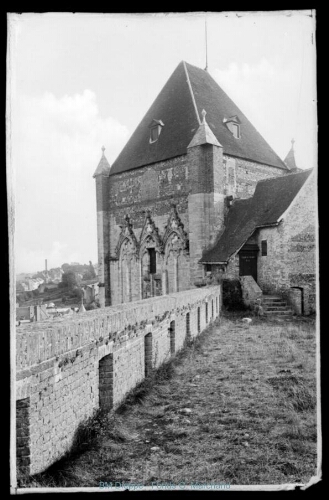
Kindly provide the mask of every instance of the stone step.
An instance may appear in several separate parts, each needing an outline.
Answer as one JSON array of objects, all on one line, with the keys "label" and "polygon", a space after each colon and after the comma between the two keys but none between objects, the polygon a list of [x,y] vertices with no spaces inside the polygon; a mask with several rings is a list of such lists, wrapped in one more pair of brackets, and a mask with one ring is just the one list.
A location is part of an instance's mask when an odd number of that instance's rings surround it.
[{"label": "stone step", "polygon": [[263,297],[262,301],[264,302],[262,303],[278,303],[283,302],[285,301],[281,298],[269,298]]},{"label": "stone step", "polygon": [[290,309],[292,308],[286,305],[288,304],[276,304],[266,305],[264,303],[263,308],[269,311],[272,311],[284,309]]},{"label": "stone step", "polygon": [[287,304],[274,304],[266,305],[268,304],[263,304],[263,308],[266,309],[284,309],[290,306],[287,306]]},{"label": "stone step", "polygon": [[291,316],[293,315],[293,311],[291,310],[284,310],[270,311],[266,311],[265,309],[264,313],[266,316],[275,315],[287,316]]}]

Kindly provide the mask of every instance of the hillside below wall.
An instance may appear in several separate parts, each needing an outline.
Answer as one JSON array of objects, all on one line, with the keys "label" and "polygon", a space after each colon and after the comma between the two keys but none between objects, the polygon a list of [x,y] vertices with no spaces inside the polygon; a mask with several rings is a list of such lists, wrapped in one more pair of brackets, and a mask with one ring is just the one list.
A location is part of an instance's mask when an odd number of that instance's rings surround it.
[{"label": "hillside below wall", "polygon": [[34,474],[43,470],[59,458],[70,448],[78,425],[93,414],[95,409],[102,407],[108,409],[117,407],[129,391],[142,381],[150,368],[158,367],[183,346],[185,339],[195,337],[214,319],[219,315],[221,306],[221,286],[205,287],[88,312],[63,320],[55,320],[51,323],[32,323],[17,329],[17,346],[16,350],[17,366],[16,393],[17,463],[20,473]]}]

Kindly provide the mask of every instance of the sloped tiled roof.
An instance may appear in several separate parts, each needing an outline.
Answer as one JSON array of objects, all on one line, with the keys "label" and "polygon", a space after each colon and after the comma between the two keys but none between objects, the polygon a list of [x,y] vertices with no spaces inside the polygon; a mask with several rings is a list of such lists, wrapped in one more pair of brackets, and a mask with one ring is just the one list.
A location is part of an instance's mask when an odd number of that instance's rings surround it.
[{"label": "sloped tiled roof", "polygon": [[205,110],[203,110],[203,120],[192,140],[188,146],[186,147],[189,148],[206,144],[210,144],[222,147],[209,127],[209,125],[207,124],[205,116],[206,114]]},{"label": "sloped tiled roof", "polygon": [[[226,154],[251,160],[268,165],[274,166],[287,170],[286,166],[240,110],[218,85],[208,72],[181,61],[163,88],[113,164],[109,175],[111,175],[140,167],[188,153],[187,148],[201,123],[201,113],[204,108],[207,113],[207,123],[218,141],[223,147]],[[241,139],[235,139],[223,121],[237,114],[241,122]],[[152,120],[161,120],[164,124],[158,140],[151,144],[149,143],[150,131],[149,126]]]},{"label": "sloped tiled roof", "polygon": [[93,176],[94,178],[100,175],[103,175],[108,176],[110,171],[110,165],[104,153],[105,149],[103,146],[102,151],[102,156],[100,161]]},{"label": "sloped tiled roof", "polygon": [[292,144],[291,148],[286,157],[284,161],[287,166],[291,171],[295,171],[297,170],[297,166],[295,160],[294,149],[293,145],[294,141],[292,139]]},{"label": "sloped tiled roof", "polygon": [[277,222],[280,217],[287,209],[313,170],[309,169],[299,173],[291,174],[265,180],[258,182],[253,197],[245,200],[236,200],[229,211],[224,231],[213,247],[204,253],[200,261],[205,263],[218,262],[227,262],[230,256],[238,250],[248,239],[257,227],[262,226],[271,225]]}]

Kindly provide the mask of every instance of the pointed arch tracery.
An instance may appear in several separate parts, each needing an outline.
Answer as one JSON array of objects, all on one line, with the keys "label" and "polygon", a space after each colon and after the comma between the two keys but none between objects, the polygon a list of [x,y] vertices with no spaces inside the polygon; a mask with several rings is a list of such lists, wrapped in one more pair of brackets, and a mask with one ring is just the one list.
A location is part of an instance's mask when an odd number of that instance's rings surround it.
[{"label": "pointed arch tracery", "polygon": [[148,248],[154,248],[158,254],[162,254],[164,249],[162,240],[159,234],[159,231],[154,222],[151,216],[150,211],[146,211],[144,225],[140,237],[139,247],[140,251],[140,256],[141,258]]},{"label": "pointed arch tracery", "polygon": [[139,244],[133,230],[132,224],[128,215],[126,215],[123,226],[121,227],[121,231],[116,249],[116,254],[118,262],[119,278],[119,283],[121,291],[121,302],[123,303],[138,299],[139,298],[138,281],[139,268],[138,263]]},{"label": "pointed arch tracery", "polygon": [[124,242],[126,247],[128,241],[130,241],[133,249],[132,251],[135,253],[136,257],[138,256],[139,244],[137,239],[133,230],[133,226],[128,215],[125,215],[124,223],[121,227],[121,231],[115,252],[117,259],[119,259],[122,251],[123,246]]},{"label": "pointed arch tracery", "polygon": [[171,250],[175,251],[181,249],[188,254],[189,250],[189,241],[186,233],[184,229],[184,225],[181,220],[178,214],[177,209],[175,204],[172,204],[171,209],[163,239],[163,243],[166,251],[164,252],[167,254],[167,247],[169,244],[169,251]]}]

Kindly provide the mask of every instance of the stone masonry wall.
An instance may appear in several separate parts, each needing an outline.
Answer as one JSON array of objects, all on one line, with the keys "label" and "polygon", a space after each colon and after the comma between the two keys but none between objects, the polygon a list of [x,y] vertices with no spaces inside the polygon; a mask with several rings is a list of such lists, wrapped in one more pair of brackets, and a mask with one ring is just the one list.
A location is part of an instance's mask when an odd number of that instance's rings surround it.
[{"label": "stone masonry wall", "polygon": [[123,224],[125,215],[129,214],[137,239],[142,231],[145,218],[145,210],[149,209],[153,219],[159,230],[163,231],[170,212],[170,204],[173,199],[177,205],[177,210],[184,224],[185,230],[188,231],[187,207],[187,198],[189,190],[188,181],[188,170],[185,155],[179,157],[123,173],[110,177],[109,190],[110,234],[110,255],[114,255],[120,232],[119,225]]},{"label": "stone masonry wall", "polygon": [[[190,249],[186,264],[188,271],[180,280],[179,290],[193,288],[195,281],[202,277],[203,269],[199,262],[203,250],[213,244],[219,232],[223,229],[225,206],[225,195],[233,193],[235,197],[243,198],[252,196],[257,182],[262,179],[286,174],[284,170],[236,158],[224,156],[224,165],[222,148],[209,145],[190,148],[188,154],[130,171],[125,172],[110,177],[108,185],[108,206],[107,235],[104,234],[104,241],[108,241],[109,273],[110,289],[118,291],[122,288],[122,275],[116,254],[117,246],[125,216],[129,215],[137,241],[140,237],[145,219],[145,211],[149,210],[161,237],[165,232],[172,201],[176,204],[177,211],[190,241]],[[114,305],[122,302],[122,293],[106,293],[110,298],[110,303]],[[138,286],[133,293],[133,300],[139,299],[140,291]],[[134,274],[139,275],[141,271],[137,269]]]},{"label": "stone masonry wall", "polygon": [[309,314],[315,311],[316,267],[316,204],[315,175],[311,176],[305,184],[295,199],[293,204],[278,227],[259,229],[259,245],[261,249],[261,240],[267,240],[267,256],[261,256],[261,251],[258,260],[258,282],[263,291],[270,293],[279,293],[289,301],[291,288],[295,287],[303,289],[304,309],[304,314]]},{"label": "stone masonry wall", "polygon": [[[69,318],[55,320],[51,323],[44,322],[27,324],[16,329],[17,341],[16,353],[17,363],[16,395],[17,403],[17,463],[21,472],[33,474],[43,470],[60,458],[71,445],[79,423],[91,415],[100,405],[107,409],[119,405],[127,393],[145,378],[146,359],[152,360],[152,367],[158,367],[170,358],[173,344],[170,340],[170,326],[174,324],[174,341],[175,351],[181,349],[187,336],[195,337],[198,333],[198,313],[200,318],[200,332],[206,328],[206,306],[208,310],[208,323],[220,314],[221,286],[212,286],[91,311]],[[148,334],[148,349],[145,338]]]},{"label": "stone masonry wall", "polygon": [[[189,228],[188,209],[189,174],[185,156],[181,156],[148,166],[112,176],[109,180],[108,204],[109,216],[108,226],[109,254],[110,258],[117,258],[116,250],[125,216],[129,215],[135,236],[139,241],[145,220],[145,212],[149,209],[151,217],[159,231],[160,238],[164,235],[172,203],[176,204],[177,212],[184,226],[184,231],[188,232]],[[121,290],[122,284],[122,276],[118,260],[110,260],[110,282],[111,290]],[[185,273],[184,277],[180,281],[180,290],[191,288],[188,274]],[[112,293],[111,300],[112,305],[121,303],[122,298],[120,293]],[[137,275],[142,270],[136,270]],[[135,300],[138,298],[135,291]],[[156,271],[161,273],[160,269]]]},{"label": "stone masonry wall", "polygon": [[251,161],[224,155],[225,165],[226,163],[225,174],[225,194],[234,194],[234,197],[241,198],[248,198],[253,196],[257,182],[264,179],[286,175],[287,171],[279,168],[260,164]]}]

